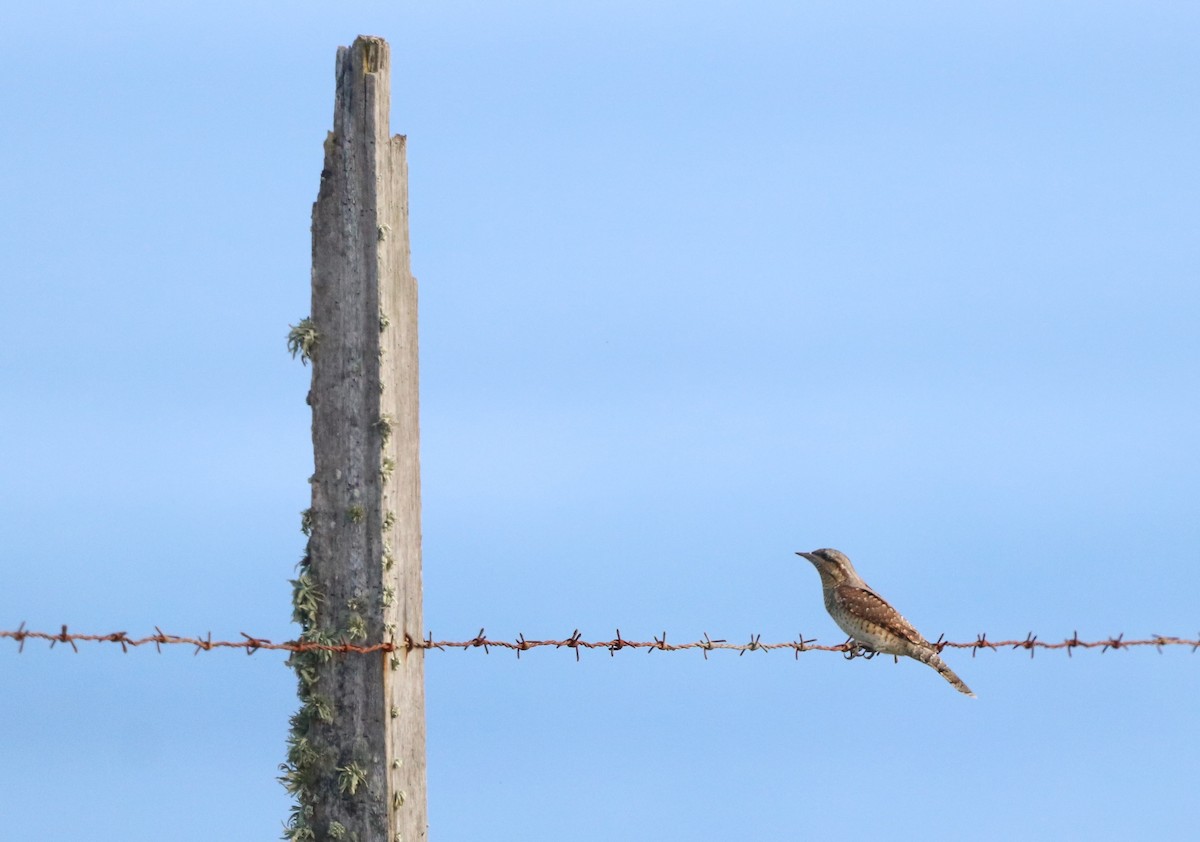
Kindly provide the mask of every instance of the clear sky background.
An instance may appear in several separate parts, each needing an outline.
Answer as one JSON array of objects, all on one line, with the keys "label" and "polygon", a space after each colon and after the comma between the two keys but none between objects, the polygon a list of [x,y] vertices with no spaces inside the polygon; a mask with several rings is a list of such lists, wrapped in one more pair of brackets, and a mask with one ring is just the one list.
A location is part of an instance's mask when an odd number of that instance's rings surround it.
[{"label": "clear sky background", "polygon": [[[291,638],[290,596],[311,469],[306,369],[285,353],[287,326],[309,313],[310,212],[332,115],[334,52],[362,32],[392,43],[393,131],[409,135],[413,268],[420,280],[426,623],[437,638],[567,636],[690,639],[843,640],[822,607],[817,573],[793,551],[836,546],[930,638],[1198,635],[1200,578],[1200,5],[1180,2],[797,3],[45,3],[0,8],[0,463],[0,628],[58,629]],[[432,840],[789,840],[827,837],[925,839],[1192,839],[1200,812],[1200,653],[1165,651],[946,654],[980,698],[965,699],[923,665],[827,655],[625,652],[429,653],[427,669]],[[0,826],[9,840],[257,840],[277,838],[290,801],[276,777],[296,688],[281,654],[70,648],[0,642]]]}]

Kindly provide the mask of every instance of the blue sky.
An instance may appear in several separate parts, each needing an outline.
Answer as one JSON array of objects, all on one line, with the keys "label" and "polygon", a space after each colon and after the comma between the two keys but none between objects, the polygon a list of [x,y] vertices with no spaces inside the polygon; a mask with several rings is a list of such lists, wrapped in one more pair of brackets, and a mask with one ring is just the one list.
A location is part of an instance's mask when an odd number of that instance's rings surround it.
[{"label": "blue sky", "polygon": [[[835,545],[930,638],[1199,635],[1200,363],[1200,7],[1186,3],[656,3],[294,3],[49,3],[0,10],[0,123],[4,139],[0,212],[0,460],[0,628],[37,628],[292,638],[289,601],[311,468],[306,369],[285,354],[286,328],[309,311],[309,217],[332,113],[334,51],[362,32],[387,37],[393,53],[393,131],[409,135],[413,268],[420,281],[426,624],[439,639],[493,636],[628,638],[843,639],[822,609],[817,574],[792,552]],[[968,701],[922,665],[785,654],[565,653],[431,652],[427,664],[431,838],[438,840],[786,840],[886,832],[899,839],[1187,839],[1195,832],[1200,656],[1179,650],[946,656],[980,698]],[[0,645],[0,823],[14,840],[275,839],[289,803],[275,779],[296,689],[281,655],[26,646]]]}]

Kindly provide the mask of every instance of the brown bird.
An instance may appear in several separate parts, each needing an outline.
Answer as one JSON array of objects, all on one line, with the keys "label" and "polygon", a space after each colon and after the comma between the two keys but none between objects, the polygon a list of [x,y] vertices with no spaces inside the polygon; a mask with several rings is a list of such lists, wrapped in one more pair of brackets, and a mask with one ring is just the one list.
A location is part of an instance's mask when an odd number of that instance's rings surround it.
[{"label": "brown bird", "polygon": [[821,578],[825,607],[838,626],[860,646],[872,652],[911,657],[934,668],[956,689],[972,698],[976,695],[941,659],[936,647],[928,641],[895,609],[868,585],[857,572],[846,555],[836,549],[824,548],[796,554],[810,561],[816,568]]}]

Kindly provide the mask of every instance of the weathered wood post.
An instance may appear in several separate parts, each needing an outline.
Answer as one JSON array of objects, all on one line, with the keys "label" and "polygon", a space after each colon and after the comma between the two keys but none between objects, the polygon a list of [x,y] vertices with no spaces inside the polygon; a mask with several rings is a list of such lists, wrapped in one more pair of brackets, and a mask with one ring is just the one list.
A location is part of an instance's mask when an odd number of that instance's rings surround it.
[{"label": "weathered wood post", "polygon": [[312,314],[291,332],[290,346],[314,364],[310,402],[315,461],[311,509],[303,514],[310,544],[294,587],[296,617],[305,641],[362,646],[388,641],[396,650],[368,653],[298,652],[291,658],[299,676],[302,707],[294,717],[283,781],[298,799],[287,830],[292,839],[343,839],[361,842],[413,842],[427,838],[423,649],[410,646],[422,638],[421,556],[416,285],[410,270],[405,137],[389,135],[390,65],[388,44],[380,38],[358,37],[352,47],[337,50],[334,130],[328,135],[318,197],[313,210]]}]

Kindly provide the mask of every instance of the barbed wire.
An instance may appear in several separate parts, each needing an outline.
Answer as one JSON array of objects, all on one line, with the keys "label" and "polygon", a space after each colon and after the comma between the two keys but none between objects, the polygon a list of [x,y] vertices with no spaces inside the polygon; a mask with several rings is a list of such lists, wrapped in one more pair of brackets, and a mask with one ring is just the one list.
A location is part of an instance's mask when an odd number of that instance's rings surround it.
[{"label": "barbed wire", "polygon": [[[262,649],[295,652],[323,651],[350,654],[439,649],[437,650],[483,648],[486,655],[492,647],[514,651],[519,659],[521,652],[541,647],[566,648],[574,651],[577,661],[581,650],[603,649],[614,655],[618,650],[677,651],[699,649],[707,660],[709,652],[719,650],[737,651],[739,656],[756,651],[791,650],[797,659],[801,653],[810,651],[839,652],[849,659],[868,654],[852,641],[826,646],[800,635],[796,640],[763,644],[758,634],[751,635],[747,643],[734,643],[724,639],[713,639],[706,632],[702,640],[669,644],[666,632],[648,642],[624,639],[619,629],[612,640],[585,641],[578,628],[566,639],[528,640],[522,633],[514,640],[488,639],[483,628],[474,638],[457,641],[434,641],[431,632],[426,639],[414,639],[406,635],[403,641],[360,644],[346,642],[333,644],[294,640],[277,643],[241,632],[242,640],[213,640],[211,632],[202,638],[166,634],[156,626],[154,635],[132,638],[124,631],[105,634],[72,633],[65,624],[58,633],[27,630],[22,622],[17,630],[0,630],[0,639],[10,639],[18,643],[18,652],[23,652],[26,640],[45,640],[53,647],[59,643],[67,643],[78,653],[78,642],[119,644],[123,651],[152,643],[160,653],[163,645],[195,646],[194,654],[223,648],[244,650],[248,656]],[[983,632],[970,642],[945,641],[941,636],[933,644],[939,652],[946,648],[971,649],[973,658],[979,650],[1027,650],[1032,658],[1038,649],[1067,651],[1069,657],[1076,648],[1106,651],[1139,647],[1154,647],[1161,653],[1166,646],[1189,646],[1194,654],[1200,646],[1200,640],[1158,635],[1143,639],[1124,640],[1124,634],[1095,641],[1080,640],[1077,632],[1061,641],[1047,642],[1031,632],[1023,639],[989,641]]]}]

